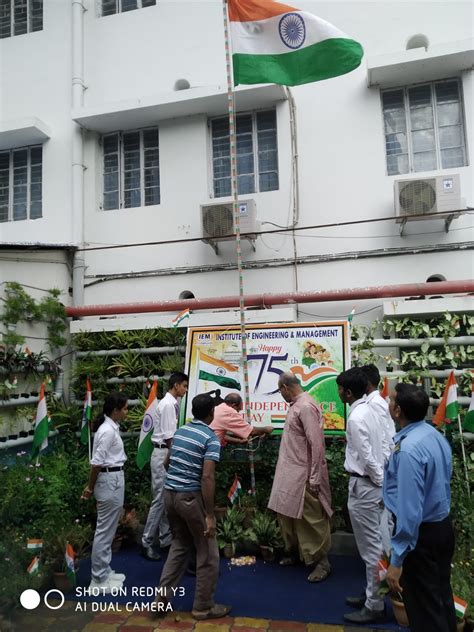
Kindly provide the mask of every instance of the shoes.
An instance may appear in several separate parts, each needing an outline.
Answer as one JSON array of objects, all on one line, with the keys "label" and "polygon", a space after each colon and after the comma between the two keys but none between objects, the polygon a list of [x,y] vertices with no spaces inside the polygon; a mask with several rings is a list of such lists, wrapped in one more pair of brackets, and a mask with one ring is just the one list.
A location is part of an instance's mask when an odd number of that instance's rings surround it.
[{"label": "shoes", "polygon": [[366,624],[371,623],[380,622],[385,619],[386,615],[385,606],[383,610],[378,611],[369,609],[364,606],[359,611],[352,613],[344,615],[344,620],[351,623],[362,624]]},{"label": "shoes", "polygon": [[350,606],[351,607],[361,609],[365,604],[366,599],[366,595],[364,591],[359,597],[347,597],[345,601],[346,605]]},{"label": "shoes", "polygon": [[115,571],[111,570],[110,574],[108,579],[113,581],[116,582],[124,582],[126,578],[125,574],[121,573],[116,573]]},{"label": "shoes", "polygon": [[148,547],[142,546],[141,549],[141,555],[146,559],[150,561],[158,561],[161,559],[161,555],[152,547]]},{"label": "shoes", "polygon": [[330,575],[331,571],[331,567],[328,561],[320,562],[316,564],[314,568],[308,576],[307,578],[309,582],[316,583],[323,581]]},{"label": "shoes", "polygon": [[288,555],[283,557],[282,557],[280,561],[279,560],[279,565],[284,566],[289,566],[296,565],[298,561],[294,556]]},{"label": "shoes", "polygon": [[195,619],[199,620],[214,619],[220,618],[225,616],[231,611],[232,607],[230,606],[219,604],[215,604],[212,608],[206,612],[200,611],[192,611],[192,615]]},{"label": "shoes", "polygon": [[89,588],[93,595],[102,596],[102,595],[111,594],[116,591],[122,587],[122,581],[115,581],[109,578],[103,582],[98,582],[92,578]]}]

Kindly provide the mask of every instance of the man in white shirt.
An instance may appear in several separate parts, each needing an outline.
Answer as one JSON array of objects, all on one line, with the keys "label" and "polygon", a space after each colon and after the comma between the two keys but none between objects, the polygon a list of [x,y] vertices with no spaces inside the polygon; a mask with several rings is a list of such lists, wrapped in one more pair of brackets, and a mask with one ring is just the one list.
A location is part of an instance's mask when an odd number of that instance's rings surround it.
[{"label": "man in white shirt", "polygon": [[350,597],[346,600],[347,604],[361,609],[353,613],[344,615],[344,619],[352,623],[366,624],[379,621],[385,617],[384,600],[378,594],[379,585],[377,567],[383,551],[380,526],[383,507],[382,496],[382,489],[384,470],[383,429],[377,417],[366,401],[367,378],[360,368],[351,368],[336,377],[341,401],[350,405],[350,414],[347,422],[346,435],[347,444],[346,449],[345,470],[350,474],[348,507],[357,547],[366,567],[366,577],[367,585],[364,599]]},{"label": "man in white shirt", "polygon": [[[366,400],[369,406],[375,413],[383,429],[383,443],[384,465],[387,464],[394,446],[393,438],[396,432],[394,423],[389,411],[388,402],[381,395],[379,390],[380,376],[378,368],[373,364],[368,364],[360,368],[367,377],[368,383],[366,394]],[[393,528],[393,523],[391,513],[385,507],[382,514],[381,523],[383,550],[388,554],[391,548],[391,539]]]},{"label": "man in white shirt", "polygon": [[141,552],[144,557],[152,561],[158,561],[161,557],[154,547],[155,536],[159,536],[160,548],[167,548],[171,543],[171,532],[164,505],[164,481],[166,474],[165,464],[174,434],[177,428],[180,406],[177,400],[186,394],[188,386],[188,376],[183,373],[177,372],[172,374],[169,380],[168,391],[158,404],[158,412],[152,437],[152,443],[154,447],[150,463],[153,501],[150,508],[142,538],[142,548]]}]

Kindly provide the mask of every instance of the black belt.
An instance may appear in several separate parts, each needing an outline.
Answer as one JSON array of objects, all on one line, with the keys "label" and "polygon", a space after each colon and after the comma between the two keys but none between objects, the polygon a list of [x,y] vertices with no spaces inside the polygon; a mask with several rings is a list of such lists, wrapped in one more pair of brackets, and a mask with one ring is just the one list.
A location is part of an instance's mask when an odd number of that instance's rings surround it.
[{"label": "black belt", "polygon": [[351,472],[350,475],[351,477],[364,478],[369,479],[371,478],[367,475],[361,475],[357,473]]},{"label": "black belt", "polygon": [[154,447],[154,448],[161,449],[168,448],[168,445],[165,443],[158,443],[152,442]]},{"label": "black belt", "polygon": [[115,466],[111,467],[105,467],[101,468],[100,472],[116,472],[121,471],[123,470],[123,466]]}]

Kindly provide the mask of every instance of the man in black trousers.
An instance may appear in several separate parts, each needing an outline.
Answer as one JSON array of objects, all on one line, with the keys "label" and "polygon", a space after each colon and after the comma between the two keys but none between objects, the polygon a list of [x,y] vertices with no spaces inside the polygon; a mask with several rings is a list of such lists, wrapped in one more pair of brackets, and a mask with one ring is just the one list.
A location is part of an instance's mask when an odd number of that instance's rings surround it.
[{"label": "man in black trousers", "polygon": [[441,433],[424,420],[429,404],[429,398],[423,390],[413,385],[399,383],[391,394],[389,407],[392,418],[401,428],[394,437],[395,447],[387,466],[383,488],[384,503],[394,516],[395,523],[390,564],[387,573],[387,581],[392,592],[402,594],[408,616],[411,632],[456,632],[456,622],[452,591],[450,583],[451,563],[454,551],[454,534],[450,516],[450,480],[452,472],[451,448]]}]

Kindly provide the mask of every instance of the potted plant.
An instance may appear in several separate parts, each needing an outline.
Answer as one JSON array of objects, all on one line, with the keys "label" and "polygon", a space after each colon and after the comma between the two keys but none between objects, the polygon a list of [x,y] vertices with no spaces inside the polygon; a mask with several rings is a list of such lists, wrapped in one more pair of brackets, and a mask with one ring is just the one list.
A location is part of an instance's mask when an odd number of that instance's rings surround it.
[{"label": "potted plant", "polygon": [[236,543],[242,539],[244,535],[243,522],[244,514],[239,508],[230,508],[225,515],[217,525],[217,541],[219,548],[223,549],[224,556],[229,559],[235,555],[236,547]]},{"label": "potted plant", "polygon": [[276,519],[268,512],[258,512],[253,516],[251,527],[247,533],[249,539],[259,545],[262,557],[266,561],[273,561],[275,556],[275,549],[281,548],[283,544],[280,530]]}]

